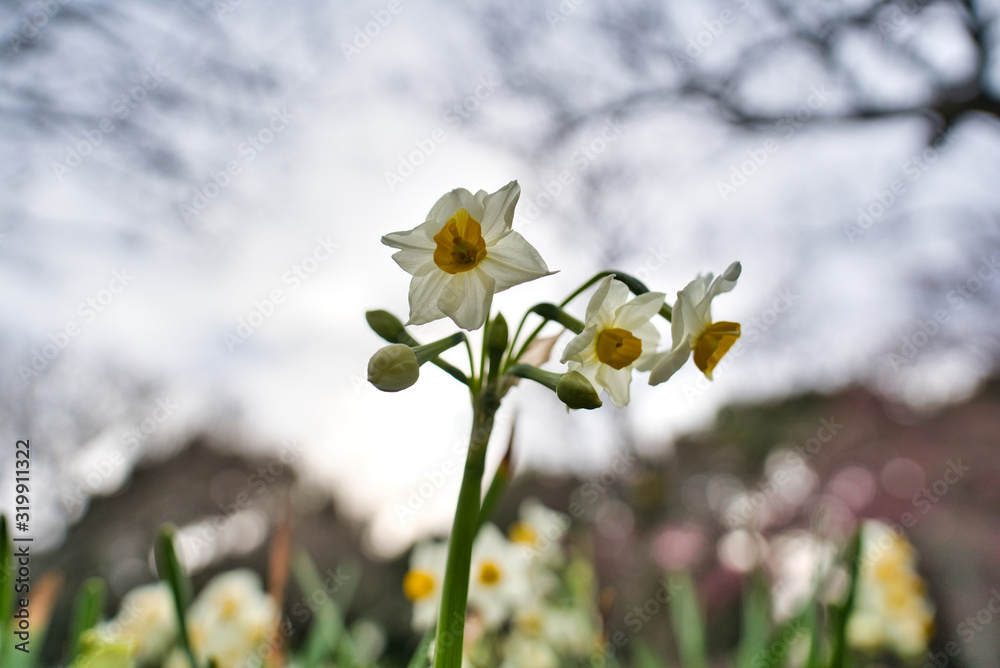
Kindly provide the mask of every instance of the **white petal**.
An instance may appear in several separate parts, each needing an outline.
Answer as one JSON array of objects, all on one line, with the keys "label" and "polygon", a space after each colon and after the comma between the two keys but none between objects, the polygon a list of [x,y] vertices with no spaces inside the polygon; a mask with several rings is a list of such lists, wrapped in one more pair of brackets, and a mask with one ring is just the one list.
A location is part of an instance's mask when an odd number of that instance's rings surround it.
[{"label": "white petal", "polygon": [[711,323],[709,316],[709,311],[710,301],[704,300],[700,303],[694,302],[686,295],[682,295],[678,300],[685,330],[684,331],[685,338],[699,334]]},{"label": "white petal", "polygon": [[488,244],[498,238],[511,229],[514,210],[520,194],[520,188],[517,181],[512,181],[496,192],[486,196],[483,201],[484,210],[480,221],[482,228],[482,233]]},{"label": "white petal", "polygon": [[678,291],[677,298],[673,304],[672,311],[671,326],[672,348],[677,348],[680,344],[689,334],[686,328],[686,323],[684,318],[683,299],[683,293]]},{"label": "white petal", "polygon": [[460,208],[465,208],[474,219],[482,221],[483,209],[482,205],[471,192],[464,188],[457,188],[441,197],[432,208],[427,217],[428,222],[436,221],[441,224],[446,223],[456,212]]},{"label": "white petal", "polygon": [[602,365],[597,374],[597,382],[601,384],[608,392],[609,397],[614,405],[620,408],[626,406],[629,402],[629,389],[632,367],[630,366],[617,370],[608,365]]},{"label": "white petal", "polygon": [[432,238],[443,228],[443,223],[429,220],[411,230],[391,233],[383,236],[381,240],[383,244],[394,248],[424,251],[433,251],[436,247],[436,243]]},{"label": "white petal", "polygon": [[657,385],[667,380],[682,367],[689,357],[691,353],[690,347],[685,340],[682,344],[671,351],[663,354],[652,369],[649,379],[649,385]]},{"label": "white petal", "polygon": [[446,316],[438,306],[438,300],[451,275],[437,269],[424,274],[414,276],[410,283],[409,294],[410,318],[406,325],[420,325]]},{"label": "white petal", "polygon": [[664,298],[663,293],[651,292],[639,296],[619,308],[616,314],[615,321],[616,325],[633,333],[658,313],[663,304]]},{"label": "white petal", "polygon": [[657,353],[656,349],[660,339],[660,332],[651,322],[647,322],[638,328],[630,331],[642,342],[642,352],[640,356],[634,364],[635,368],[644,371],[649,370],[654,365],[657,358]]},{"label": "white petal", "polygon": [[[561,358],[561,362],[566,363],[569,359],[578,358],[582,352],[592,345],[597,332],[596,326],[592,326],[587,328],[568,343]],[[582,363],[582,359],[575,360]]]},{"label": "white petal", "polygon": [[583,375],[591,384],[595,389],[599,391],[601,386],[597,379],[597,374],[600,368],[604,366],[597,358],[595,354],[590,358],[581,363],[572,359],[568,363],[568,369],[571,371],[576,371]]},{"label": "white petal", "polygon": [[459,273],[450,277],[441,293],[437,303],[438,308],[461,328],[470,331],[478,329],[484,324],[492,302],[495,284],[494,279],[477,267],[469,271]]},{"label": "white petal", "polygon": [[616,280],[611,275],[603,279],[589,302],[586,314],[586,324],[598,324],[604,327],[612,326],[615,313],[628,299],[629,291],[625,284]]},{"label": "white petal", "polygon": [[393,254],[392,258],[403,270],[412,275],[423,275],[436,266],[433,260],[433,252],[428,250],[415,250],[407,248]]},{"label": "white petal", "polygon": [[491,246],[487,246],[487,254],[479,266],[496,280],[496,293],[518,284],[536,279],[550,274],[547,265],[534,248],[519,233],[511,232]]}]

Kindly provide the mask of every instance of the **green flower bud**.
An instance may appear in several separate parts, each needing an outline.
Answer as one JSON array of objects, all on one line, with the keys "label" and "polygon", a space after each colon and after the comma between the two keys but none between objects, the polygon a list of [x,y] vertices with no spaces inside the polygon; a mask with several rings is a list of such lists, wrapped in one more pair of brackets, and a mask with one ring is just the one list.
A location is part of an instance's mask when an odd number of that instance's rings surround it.
[{"label": "green flower bud", "polygon": [[509,335],[507,323],[501,314],[498,314],[494,320],[489,325],[486,342],[489,359],[489,375],[491,379],[495,379],[498,375],[502,361],[503,355],[507,348]]},{"label": "green flower bud", "polygon": [[396,317],[390,313],[384,310],[374,310],[366,312],[366,320],[373,331],[386,341],[397,343],[407,343],[411,342],[409,336],[405,332],[404,324]]},{"label": "green flower bud", "polygon": [[393,344],[380,349],[371,357],[368,367],[368,380],[377,388],[386,392],[396,392],[412,386],[417,380],[419,376],[419,363],[416,355],[411,347],[404,344]]},{"label": "green flower bud", "polygon": [[577,371],[571,371],[562,375],[557,384],[556,391],[558,397],[568,408],[589,410],[603,406],[596,390],[587,378]]},{"label": "green flower bud", "polygon": [[530,365],[518,364],[511,368],[510,373],[515,376],[532,380],[547,387],[555,392],[560,400],[570,409],[595,409],[603,405],[596,390],[587,378],[577,371],[572,371],[562,374],[546,371]]}]

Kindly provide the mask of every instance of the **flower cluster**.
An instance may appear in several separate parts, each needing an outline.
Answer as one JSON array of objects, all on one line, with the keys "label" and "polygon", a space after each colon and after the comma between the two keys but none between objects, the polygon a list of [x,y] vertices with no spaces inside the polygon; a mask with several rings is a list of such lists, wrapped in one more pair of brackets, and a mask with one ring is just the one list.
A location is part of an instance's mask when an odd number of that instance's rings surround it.
[{"label": "flower cluster", "polygon": [[915,551],[906,538],[882,522],[868,520],[862,528],[860,562],[854,611],[848,625],[848,636],[853,646],[870,650],[888,648],[904,656],[913,656],[925,651],[933,632],[934,609],[926,595],[925,583],[916,571]]},{"label": "flower cluster", "polygon": [[[273,599],[262,591],[260,580],[256,573],[244,568],[220,574],[209,582],[187,611],[186,622],[194,654],[200,665],[214,665],[220,668],[236,668],[268,646],[279,624],[279,609]],[[178,645],[178,632],[174,601],[168,584],[161,582],[134,589],[126,594],[116,617],[95,627],[90,638],[95,647],[120,647],[126,650],[118,655],[130,659],[119,665],[163,665],[169,668],[189,668],[189,661]]]},{"label": "flower cluster", "polygon": [[[552,388],[569,408],[595,408],[601,404],[596,391],[604,390],[614,405],[622,408],[629,402],[632,371],[650,371],[649,384],[656,385],[668,380],[690,357],[709,380],[720,361],[741,336],[739,323],[712,320],[711,308],[714,298],[733,289],[741,272],[741,265],[735,261],[718,278],[711,274],[698,276],[679,292],[671,308],[662,292],[650,292],[641,282],[622,273],[602,272],[559,305],[539,304],[530,311],[564,325],[576,334],[563,351],[561,362],[567,365],[567,372],[553,375],[520,363],[534,335],[516,352],[513,341],[503,368],[513,375],[529,378]],[[385,321],[388,314],[372,311],[368,320],[380,335],[393,343],[371,357],[368,378],[379,389],[392,392],[410,387],[418,379],[420,366],[428,360],[441,365],[436,356],[462,341],[454,337],[420,347],[404,332],[405,325],[417,325],[448,317],[462,330],[476,330],[489,323],[493,294],[552,273],[537,251],[512,228],[514,209],[521,191],[516,181],[491,194],[458,188],[440,198],[421,225],[412,230],[386,234],[381,242],[398,250],[392,258],[412,276],[409,293],[410,318],[405,324]],[[562,309],[572,298],[594,283],[598,283],[581,322]],[[653,321],[658,314],[671,321],[670,346],[658,351],[660,333]],[[372,322],[373,313],[384,322]]]},{"label": "flower cluster", "polygon": [[166,583],[158,582],[152,584],[141,586],[128,592],[122,599],[118,614],[112,619],[97,625],[94,630],[98,639],[105,644],[124,643],[131,647],[135,659],[140,665],[152,663],[160,659],[174,643],[177,637],[177,626],[172,595]]},{"label": "flower cluster", "polygon": [[[473,545],[464,655],[464,665],[477,668],[510,668],[523,666],[558,667],[569,661],[582,661],[595,649],[599,640],[599,623],[593,607],[593,570],[585,558],[569,556],[563,541],[571,521],[568,517],[530,499],[521,504],[519,520],[510,527],[506,537],[494,524],[484,524]],[[446,557],[445,544],[429,541],[417,545],[411,554],[409,570],[404,580],[404,593],[413,605],[413,627],[421,632],[433,625],[439,604]]]},{"label": "flower cluster", "polygon": [[[421,366],[429,361],[468,387],[473,410],[473,430],[449,545],[418,546],[403,588],[414,605],[414,626],[428,630],[437,618],[435,640],[442,648],[433,665],[455,668],[464,660],[473,665],[493,665],[474,657],[477,637],[495,644],[499,627],[536,628],[534,633],[514,634],[490,655],[508,657],[502,665],[559,665],[558,643],[543,642],[542,621],[564,618],[550,610],[544,593],[561,580],[536,548],[533,560],[518,559],[514,541],[504,539],[492,525],[480,526],[490,518],[480,494],[486,452],[494,418],[506,393],[525,378],[551,389],[568,409],[594,409],[603,405],[599,392],[604,392],[617,408],[629,404],[633,371],[648,372],[651,386],[667,381],[690,357],[708,378],[740,337],[740,326],[733,322],[712,322],[711,305],[716,297],[733,289],[742,267],[734,262],[719,277],[700,275],[680,291],[671,307],[664,293],[651,291],[639,280],[622,272],[604,271],[588,280],[558,304],[542,302],[528,309],[511,337],[505,317],[491,314],[494,294],[552,273],[538,252],[512,228],[520,187],[513,181],[494,193],[456,189],[438,199],[423,223],[411,230],[384,235],[382,243],[398,250],[392,257],[410,276],[409,319],[405,324],[387,311],[368,311],[367,320],[374,331],[389,343],[370,358],[367,379],[380,390],[396,393],[417,383]],[[422,346],[405,328],[448,317],[463,331],[484,330],[479,361],[464,331]],[[560,372],[544,369],[561,334],[538,338],[549,322],[555,322],[575,334],[562,351]],[[529,508],[511,536],[524,546],[544,511]],[[466,371],[439,357],[452,347],[465,343],[470,363]],[[582,321],[565,309],[572,300],[594,287]],[[535,607],[546,612],[528,618],[541,621],[520,623],[514,607],[523,612],[531,595],[542,596]],[[671,323],[671,345],[661,350],[657,316]],[[471,610],[471,630],[452,630],[449,620],[459,619]],[[496,476],[486,498],[502,491],[505,476]],[[524,340],[520,339],[529,317],[542,319]]]}]

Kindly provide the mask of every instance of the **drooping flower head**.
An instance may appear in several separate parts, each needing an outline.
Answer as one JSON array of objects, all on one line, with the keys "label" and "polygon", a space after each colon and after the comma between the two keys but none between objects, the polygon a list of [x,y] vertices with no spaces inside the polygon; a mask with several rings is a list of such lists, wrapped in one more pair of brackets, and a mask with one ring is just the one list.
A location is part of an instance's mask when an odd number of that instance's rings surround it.
[{"label": "drooping flower head", "polygon": [[493,194],[480,190],[475,195],[463,188],[456,189],[440,198],[432,208],[425,222],[412,230],[388,234],[381,238],[384,245],[399,249],[392,258],[412,276],[409,292],[410,318],[406,325],[418,325],[448,316],[461,328],[471,331],[483,327],[495,293],[549,274],[548,267],[534,248],[519,234],[512,230],[513,211],[520,194],[519,184],[513,181]]},{"label": "drooping flower head", "polygon": [[646,371],[654,358],[660,334],[649,320],[660,311],[664,298],[663,293],[645,293],[628,302],[629,290],[624,283],[609,276],[602,280],[591,299],[586,312],[585,330],[568,343],[561,360],[567,363],[571,371],[577,371],[586,377],[594,386],[606,389],[612,402],[620,408],[629,402],[629,387],[633,367]]},{"label": "drooping flower head", "polygon": [[656,385],[667,380],[693,355],[696,366],[711,380],[713,371],[725,354],[736,342],[740,335],[740,325],[733,322],[711,322],[711,302],[718,295],[732,290],[741,272],[740,262],[733,262],[720,277],[713,278],[713,274],[702,275],[692,281],[680,292],[673,307],[672,324],[672,348],[658,356],[654,363],[649,381],[650,385]]}]

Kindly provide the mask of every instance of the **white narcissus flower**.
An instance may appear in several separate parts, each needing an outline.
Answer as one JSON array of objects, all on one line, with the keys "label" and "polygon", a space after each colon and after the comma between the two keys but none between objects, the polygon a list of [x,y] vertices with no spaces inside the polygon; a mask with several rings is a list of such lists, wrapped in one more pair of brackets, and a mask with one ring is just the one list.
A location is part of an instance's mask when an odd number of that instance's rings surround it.
[{"label": "white narcissus flower", "polygon": [[666,381],[682,366],[693,353],[696,366],[711,380],[713,371],[723,356],[736,342],[740,335],[739,323],[727,322],[711,322],[711,302],[718,295],[732,290],[741,272],[740,262],[734,262],[716,279],[711,273],[697,277],[680,291],[673,307],[672,322],[672,346],[670,350],[658,355],[653,365],[649,380],[649,385],[656,385]]},{"label": "white narcissus flower", "polygon": [[508,532],[511,541],[520,546],[532,558],[547,564],[557,565],[564,561],[561,542],[571,523],[570,517],[563,513],[549,509],[534,498],[526,498],[519,507],[519,521],[512,525]]},{"label": "white narcissus flower", "polygon": [[473,545],[468,598],[469,604],[479,613],[487,627],[494,628],[506,621],[512,613],[531,593],[527,562],[518,548],[507,540],[494,524],[486,524],[480,530]]},{"label": "white narcissus flower", "polygon": [[219,668],[235,668],[243,665],[246,660],[258,653],[266,651],[277,629],[280,618],[278,608],[271,596],[263,592],[260,580],[256,573],[248,569],[238,569],[220,574],[211,580],[191,606],[187,614],[190,637],[197,657],[204,663],[213,658]]},{"label": "white narcissus flower", "polygon": [[431,210],[425,222],[412,230],[392,233],[382,237],[382,244],[401,250],[392,256],[399,266],[412,275],[409,292],[410,318],[406,325],[418,325],[448,316],[461,328],[471,331],[483,327],[495,293],[551,273],[539,254],[522,236],[511,229],[514,209],[520,194],[519,184],[514,180],[491,195],[480,189],[475,195],[463,188],[455,189],[438,200]]},{"label": "white narcissus flower", "polygon": [[866,520],[863,527],[859,574],[856,586],[854,609],[848,622],[847,635],[851,644],[862,649],[875,650],[887,647],[904,656],[911,657],[925,652],[934,630],[934,608],[926,596],[926,585],[916,570],[916,558],[914,549],[904,536],[882,522]]},{"label": "white narcissus flower", "polygon": [[410,568],[404,578],[403,585],[404,595],[413,605],[413,618],[412,623],[415,630],[423,631],[432,627],[437,620],[447,560],[447,544],[440,542],[424,542],[415,547],[410,558]]},{"label": "white narcissus flower", "polygon": [[561,361],[568,364],[570,370],[581,372],[594,386],[606,389],[611,400],[619,408],[629,403],[629,388],[632,369],[648,370],[655,356],[660,334],[650,320],[662,308],[664,293],[645,293],[628,302],[629,290],[624,283],[609,276],[602,280],[590,301],[586,313],[585,329],[567,344]]},{"label": "white narcissus flower", "polygon": [[105,642],[125,641],[131,643],[135,651],[135,658],[140,665],[156,661],[162,657],[171,646],[177,634],[177,625],[172,594],[168,586],[163,581],[138,587],[126,593],[121,602],[119,611],[115,618],[98,625],[95,629],[100,639]]}]

